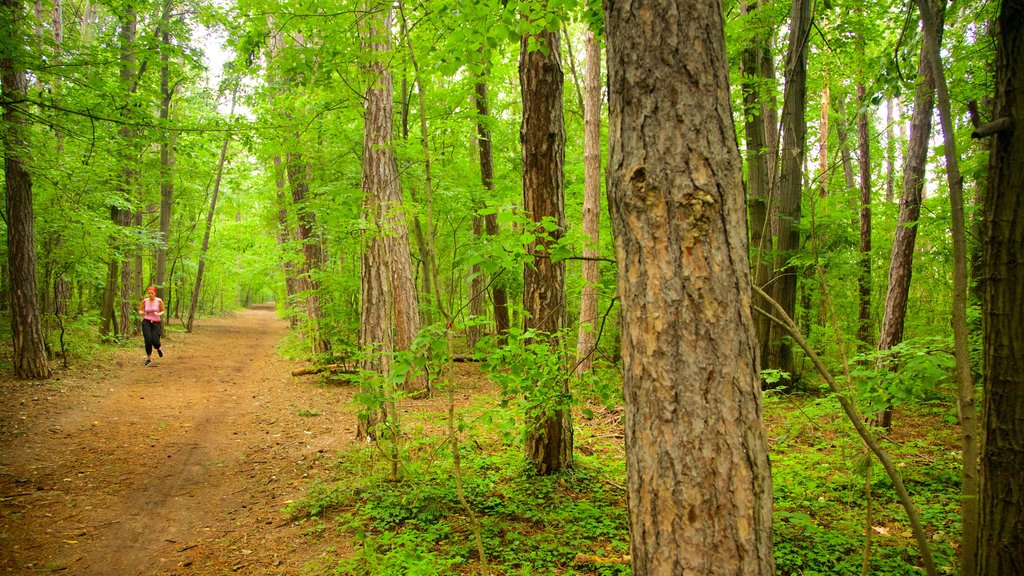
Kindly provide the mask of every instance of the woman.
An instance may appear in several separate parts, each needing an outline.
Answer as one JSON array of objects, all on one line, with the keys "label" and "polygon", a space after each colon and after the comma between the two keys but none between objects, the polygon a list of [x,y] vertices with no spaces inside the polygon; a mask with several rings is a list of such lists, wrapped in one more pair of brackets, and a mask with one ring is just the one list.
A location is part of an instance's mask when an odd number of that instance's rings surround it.
[{"label": "woman", "polygon": [[142,328],[147,358],[144,365],[148,367],[152,363],[151,358],[152,350],[156,349],[159,357],[163,357],[160,341],[161,329],[161,317],[165,312],[164,302],[156,296],[157,291],[155,287],[151,286],[147,288],[147,296],[140,305],[138,312],[143,315]]}]

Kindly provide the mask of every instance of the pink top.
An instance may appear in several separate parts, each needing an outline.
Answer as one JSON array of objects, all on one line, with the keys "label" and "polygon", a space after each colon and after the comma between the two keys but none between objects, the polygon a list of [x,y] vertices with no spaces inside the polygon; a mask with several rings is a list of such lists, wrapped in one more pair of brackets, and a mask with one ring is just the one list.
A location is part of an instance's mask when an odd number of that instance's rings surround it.
[{"label": "pink top", "polygon": [[145,313],[143,317],[145,320],[149,320],[155,322],[160,322],[160,316],[156,313],[160,311],[160,306],[163,301],[159,298],[150,299],[148,297],[144,299],[144,309]]}]

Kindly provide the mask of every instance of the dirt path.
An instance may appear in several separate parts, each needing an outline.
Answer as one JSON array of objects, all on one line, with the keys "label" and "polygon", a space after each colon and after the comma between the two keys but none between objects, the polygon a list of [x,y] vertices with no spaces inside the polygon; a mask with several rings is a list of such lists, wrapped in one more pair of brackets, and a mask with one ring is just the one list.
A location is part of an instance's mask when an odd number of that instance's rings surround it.
[{"label": "dirt path", "polygon": [[[275,348],[288,330],[271,309],[256,309],[200,323],[192,334],[172,333],[164,341],[166,357],[145,368],[140,350],[118,352],[113,365],[86,375],[70,373],[48,383],[0,382],[4,407],[0,407],[0,573],[25,574],[53,571],[92,575],[183,574],[297,574],[320,553],[281,512],[287,502],[302,495],[308,484],[351,441],[353,420],[346,405],[351,391],[318,387],[289,375],[298,364],[280,359]],[[319,543],[343,550],[344,542]]]}]

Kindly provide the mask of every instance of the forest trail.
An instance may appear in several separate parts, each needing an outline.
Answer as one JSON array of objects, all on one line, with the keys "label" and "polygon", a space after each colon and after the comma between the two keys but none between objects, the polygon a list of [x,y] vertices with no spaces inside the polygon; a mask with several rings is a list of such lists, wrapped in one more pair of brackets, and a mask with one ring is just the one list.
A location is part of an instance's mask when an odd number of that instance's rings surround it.
[{"label": "forest trail", "polygon": [[112,365],[91,374],[67,373],[44,383],[2,381],[4,403],[0,411],[0,573],[27,574],[54,571],[81,575],[218,574],[297,574],[328,545],[343,553],[349,545],[338,541],[311,543],[282,511],[289,501],[302,496],[311,478],[320,477],[337,452],[352,442],[354,419],[347,406],[351,391],[317,386],[289,374],[299,364],[280,358],[276,349],[288,329],[269,307],[200,322],[192,334],[172,332],[164,338],[165,357],[144,368],[142,347],[118,351]]}]

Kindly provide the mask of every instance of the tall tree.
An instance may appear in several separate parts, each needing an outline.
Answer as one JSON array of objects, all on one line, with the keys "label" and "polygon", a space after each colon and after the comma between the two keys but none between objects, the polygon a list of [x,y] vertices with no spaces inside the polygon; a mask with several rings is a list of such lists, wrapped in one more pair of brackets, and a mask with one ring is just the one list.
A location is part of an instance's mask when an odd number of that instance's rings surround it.
[{"label": "tall tree", "polygon": [[601,110],[601,58],[600,43],[592,30],[588,29],[585,35],[584,109],[584,179],[583,228],[586,244],[583,250],[582,274],[583,278],[577,345],[577,374],[584,374],[591,371],[596,340],[596,328],[598,311],[599,255],[601,167],[600,150]]},{"label": "tall tree", "polygon": [[[476,83],[474,101],[477,112],[477,136],[482,185],[487,192],[494,192],[494,166],[491,131],[487,123],[491,120],[489,109],[487,77],[482,75]],[[503,282],[496,282],[492,279],[491,295],[495,325],[495,332],[502,340],[510,327],[507,292]],[[499,233],[497,214],[492,211],[484,216],[484,230],[487,235],[494,236]],[[483,288],[478,284],[474,295]]]},{"label": "tall tree", "polygon": [[[790,30],[785,73],[785,88],[782,118],[782,145],[780,153],[780,171],[777,257],[775,262],[776,276],[773,282],[773,296],[793,318],[796,306],[798,270],[790,261],[800,246],[800,226],[806,134],[805,116],[807,80],[807,63],[812,15],[811,0],[792,0],[790,15]],[[792,349],[777,326],[772,325],[771,344],[764,366],[793,374],[795,369]]]},{"label": "tall tree", "polygon": [[155,277],[154,283],[158,291],[158,295],[169,305],[169,288],[167,280],[167,257],[174,192],[175,146],[178,132],[169,129],[167,123],[170,117],[170,105],[177,86],[171,84],[170,58],[171,44],[170,19],[174,4],[173,0],[165,0],[160,23],[160,58],[161,62],[160,79],[161,103],[159,116],[162,123],[163,132],[160,143],[160,192],[161,196],[159,229],[160,233],[160,244],[157,249]]},{"label": "tall tree", "polygon": [[[867,101],[865,84],[861,81],[856,87],[859,106],[858,118],[859,154],[860,227],[858,289],[859,299],[858,328],[857,337],[862,346],[868,345],[873,337],[871,322],[871,295],[872,291],[871,242],[871,166],[869,121],[868,117],[872,110]],[[863,48],[861,54],[863,58]]]},{"label": "tall tree", "polygon": [[962,541],[968,543],[963,552],[963,557],[972,559],[965,562],[965,571],[969,574],[974,571],[973,560],[975,555],[971,547],[975,541],[974,534],[977,529],[977,513],[979,481],[978,460],[979,455],[977,414],[975,405],[968,337],[967,309],[968,282],[965,216],[964,212],[963,181],[959,169],[959,156],[953,123],[950,97],[941,61],[941,43],[939,31],[944,27],[945,0],[917,0],[923,26],[922,40],[925,46],[922,52],[934,72],[936,99],[942,131],[950,205],[950,229],[953,251],[953,290],[951,308],[959,415],[960,419],[963,468],[961,498],[964,519]]},{"label": "tall tree", "polygon": [[[287,153],[285,164],[287,179],[291,190],[292,202],[296,215],[295,238],[302,250],[302,262],[297,272],[302,279],[306,313],[304,328],[309,342],[311,354],[319,354],[327,352],[331,349],[330,342],[323,332],[323,321],[324,315],[321,300],[321,284],[318,277],[324,262],[320,239],[316,230],[316,217],[310,205],[308,179],[308,166],[303,153],[298,151]],[[299,140],[296,135],[295,142]]]},{"label": "tall tree", "polygon": [[[373,274],[370,279],[384,280],[384,286],[368,285],[365,277],[363,288],[363,320],[384,321],[383,328],[361,326],[361,346],[393,345],[395,351],[409,350],[419,329],[419,316],[402,192],[393,145],[394,90],[392,76],[388,66],[391,48],[390,31],[394,21],[393,12],[389,5],[373,8],[365,43],[370,53],[365,101],[363,152],[363,183],[364,205],[375,231],[363,255],[364,266],[371,265],[374,259],[384,263],[387,275],[382,277],[364,268],[363,275]],[[408,391],[428,391],[426,379],[416,375],[406,380],[405,385]],[[389,303],[384,309],[390,316],[366,318],[379,312],[365,310],[366,306],[382,300]],[[363,340],[382,336],[382,340]]]},{"label": "tall tree", "polygon": [[633,573],[640,576],[651,574],[772,574],[774,565],[771,540],[771,482],[766,440],[762,424],[756,338],[753,330],[741,166],[731,114],[721,6],[717,1],[654,0],[629,3],[612,1],[605,4],[610,98],[610,157],[608,169],[608,201],[614,228],[621,308],[625,427]]},{"label": "tall tree", "polygon": [[23,64],[24,54],[20,52],[24,14],[20,0],[4,0],[0,6],[0,35],[5,39],[0,54],[0,88],[2,88],[4,164],[8,258],[10,270],[11,328],[13,343],[13,360],[15,376],[26,379],[46,379],[52,375],[47,360],[40,320],[40,313],[36,274],[36,257],[32,179],[21,158],[26,153],[24,137],[25,121],[17,101],[26,98],[27,80]]},{"label": "tall tree", "polygon": [[[769,121],[765,112],[769,96],[765,93],[766,79],[764,75],[765,71],[774,71],[774,66],[765,64],[765,60],[771,60],[771,55],[768,34],[759,32],[766,28],[762,25],[753,25],[752,29],[757,30],[744,48],[741,58],[743,74],[744,131],[746,143],[748,208],[750,223],[750,241],[753,258],[753,283],[764,290],[772,277],[772,233],[770,220],[772,169],[769,165],[769,142],[766,127]],[[759,316],[755,318],[755,331],[760,347],[760,358],[767,358],[769,352],[771,323],[767,318]],[[748,17],[761,16],[762,12],[758,7],[756,0],[742,3],[741,8],[748,12]],[[772,141],[772,149],[777,148]],[[758,306],[764,308],[765,303]]]},{"label": "tall tree", "polygon": [[[915,89],[913,112],[909,132],[909,138],[902,179],[902,191],[899,207],[898,220],[892,246],[886,298],[878,344],[878,350],[888,350],[902,342],[913,268],[913,261],[925,179],[925,171],[931,133],[931,124],[934,108],[934,75],[922,46]],[[877,424],[887,428],[891,426],[892,410],[890,406],[877,417]]]},{"label": "tall tree", "polygon": [[[523,202],[525,213],[544,231],[540,223],[546,220],[553,224],[552,230],[540,234],[527,248],[535,257],[524,266],[523,288],[524,330],[534,330],[557,351],[559,347],[558,335],[564,326],[565,308],[565,263],[550,258],[551,246],[562,236],[565,225],[564,186],[565,136],[563,109],[563,91],[564,77],[561,63],[559,32],[543,29],[521,37],[519,71],[523,111],[520,135],[523,166]],[[540,406],[527,416],[526,456],[538,473],[545,474],[571,467],[573,439],[570,411],[566,405]],[[543,13],[550,9],[545,5],[523,16],[532,26],[541,27],[546,20]],[[536,391],[543,396],[568,398],[568,379],[561,378],[560,393]]]},{"label": "tall tree", "polygon": [[983,325],[983,352],[985,373],[984,418],[980,481],[979,526],[975,539],[976,573],[980,576],[1024,574],[1024,459],[1024,349],[1024,275],[1021,264],[1024,259],[1024,68],[1024,0],[1003,0],[997,21],[995,120],[979,133],[993,133],[989,164],[989,186],[984,202],[982,317]]}]

